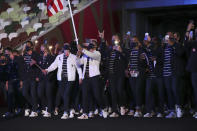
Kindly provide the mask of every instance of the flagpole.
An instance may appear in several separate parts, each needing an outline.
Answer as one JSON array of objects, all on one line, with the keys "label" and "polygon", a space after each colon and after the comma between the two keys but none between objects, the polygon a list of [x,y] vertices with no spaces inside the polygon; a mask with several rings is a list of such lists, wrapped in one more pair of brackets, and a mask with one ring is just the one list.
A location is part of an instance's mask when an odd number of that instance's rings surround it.
[{"label": "flagpole", "polygon": [[71,7],[70,0],[68,0],[69,7],[70,13],[71,18],[74,32],[75,38],[77,45],[79,44],[77,35],[76,30],[75,24],[72,11]]}]

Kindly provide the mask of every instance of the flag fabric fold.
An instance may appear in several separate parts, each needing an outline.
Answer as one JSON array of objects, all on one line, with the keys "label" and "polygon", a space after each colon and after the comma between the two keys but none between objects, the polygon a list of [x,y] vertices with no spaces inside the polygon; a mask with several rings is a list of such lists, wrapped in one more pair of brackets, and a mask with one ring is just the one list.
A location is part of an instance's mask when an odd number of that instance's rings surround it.
[{"label": "flag fabric fold", "polygon": [[64,6],[63,8],[63,0],[48,0],[46,1],[47,5],[47,10],[49,18],[50,17],[54,15],[60,11],[63,10]]}]

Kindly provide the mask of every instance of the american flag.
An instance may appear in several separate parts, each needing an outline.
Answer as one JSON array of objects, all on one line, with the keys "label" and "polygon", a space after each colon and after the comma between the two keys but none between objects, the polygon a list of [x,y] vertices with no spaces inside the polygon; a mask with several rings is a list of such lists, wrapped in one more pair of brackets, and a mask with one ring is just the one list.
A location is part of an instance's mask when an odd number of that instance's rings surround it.
[{"label": "american flag", "polygon": [[60,11],[63,10],[63,1],[65,0],[48,0],[46,1],[47,5],[47,10],[49,18],[50,17],[54,15]]}]

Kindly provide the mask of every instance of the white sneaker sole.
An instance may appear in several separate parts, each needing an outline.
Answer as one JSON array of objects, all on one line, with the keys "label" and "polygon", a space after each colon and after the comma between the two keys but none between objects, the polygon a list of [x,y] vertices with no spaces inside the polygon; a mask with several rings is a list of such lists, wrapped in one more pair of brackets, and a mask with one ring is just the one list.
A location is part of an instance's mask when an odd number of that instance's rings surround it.
[{"label": "white sneaker sole", "polygon": [[73,116],[69,116],[70,119],[71,117],[71,119],[75,117]]},{"label": "white sneaker sole", "polygon": [[70,118],[68,117],[66,118],[61,118],[62,120],[66,120]]},{"label": "white sneaker sole", "polygon": [[37,115],[33,116],[29,116],[30,118],[34,118],[39,116]]},{"label": "white sneaker sole", "polygon": [[52,117],[50,116],[44,116],[42,117],[48,118]]},{"label": "white sneaker sole", "polygon": [[30,116],[26,114],[23,116],[27,117]]},{"label": "white sneaker sole", "polygon": [[78,119],[82,120],[86,120],[90,118],[79,118],[78,116]]}]

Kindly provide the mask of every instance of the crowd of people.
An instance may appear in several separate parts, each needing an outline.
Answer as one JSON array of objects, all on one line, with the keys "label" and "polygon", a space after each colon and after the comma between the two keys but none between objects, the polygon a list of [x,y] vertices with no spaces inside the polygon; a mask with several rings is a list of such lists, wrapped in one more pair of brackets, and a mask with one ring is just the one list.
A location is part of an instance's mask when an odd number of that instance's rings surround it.
[{"label": "crowd of people", "polygon": [[67,119],[77,117],[79,119],[87,119],[98,115],[104,118],[111,117],[117,117],[125,115],[136,117],[153,117],[180,118],[187,114],[192,114],[194,118],[197,118],[197,30],[195,30],[194,22],[190,22],[182,42],[179,33],[168,32],[162,40],[156,37],[152,37],[149,33],[145,33],[145,37],[141,43],[137,36],[127,36],[126,40],[121,40],[118,35],[113,35],[111,44],[106,43],[104,32],[99,32],[99,42],[95,39],[87,39],[85,43],[77,45],[76,42],[69,44],[63,44],[60,51],[57,44],[54,54],[46,44],[41,45],[39,53],[35,51],[34,44],[30,41],[26,42],[22,53],[7,47],[1,51],[0,60],[0,80],[1,90],[7,98],[8,112],[4,114],[5,118],[11,118],[19,115],[24,112],[24,116],[35,117],[42,114],[44,118],[49,116],[62,114],[61,119]]}]

